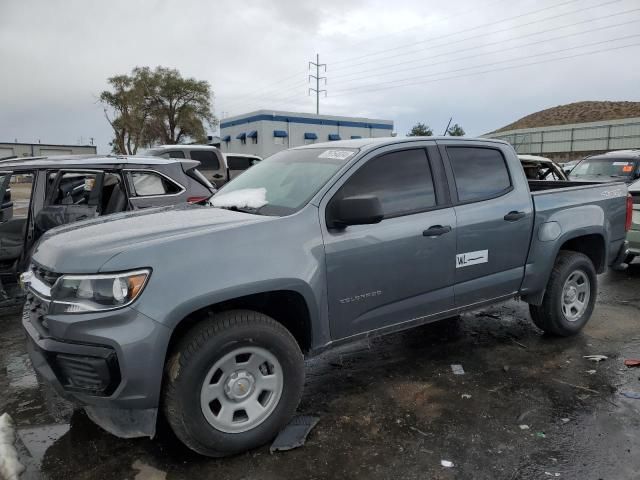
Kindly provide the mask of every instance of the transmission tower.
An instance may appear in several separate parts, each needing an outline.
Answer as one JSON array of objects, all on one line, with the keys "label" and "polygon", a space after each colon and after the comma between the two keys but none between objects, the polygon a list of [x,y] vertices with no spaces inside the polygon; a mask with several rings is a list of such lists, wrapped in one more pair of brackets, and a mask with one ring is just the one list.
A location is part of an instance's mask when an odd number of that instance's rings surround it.
[{"label": "transmission tower", "polygon": [[316,75],[309,74],[308,80],[315,79],[316,84],[316,88],[309,87],[308,93],[315,92],[316,96],[316,114],[319,114],[319,103],[320,93],[324,92],[326,97],[327,93],[327,89],[320,90],[320,81],[324,80],[326,86],[327,77],[320,77],[320,68],[324,68],[324,72],[326,73],[326,64],[321,64],[319,58],[319,53],[316,56],[316,62],[309,62],[309,70],[314,65],[316,70]]}]

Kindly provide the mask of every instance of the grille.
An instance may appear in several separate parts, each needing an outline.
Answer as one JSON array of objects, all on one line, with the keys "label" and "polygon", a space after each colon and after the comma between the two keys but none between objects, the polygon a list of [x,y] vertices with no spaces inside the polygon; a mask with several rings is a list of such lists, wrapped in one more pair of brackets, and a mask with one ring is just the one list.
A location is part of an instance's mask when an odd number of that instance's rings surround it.
[{"label": "grille", "polygon": [[49,308],[49,303],[30,292],[28,292],[26,298],[25,304],[23,312],[23,317],[29,320],[34,327],[37,329],[41,336],[45,337],[49,336],[49,332],[47,322],[45,316],[47,315]]}]

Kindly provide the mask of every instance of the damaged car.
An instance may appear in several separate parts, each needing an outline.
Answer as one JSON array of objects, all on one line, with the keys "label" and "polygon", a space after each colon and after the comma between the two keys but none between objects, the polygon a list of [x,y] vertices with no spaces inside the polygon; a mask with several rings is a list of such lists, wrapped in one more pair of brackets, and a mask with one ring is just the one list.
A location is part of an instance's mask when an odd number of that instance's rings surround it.
[{"label": "damaged car", "polygon": [[0,308],[22,303],[21,291],[17,286],[17,277],[28,265],[32,249],[39,238],[48,230],[65,224],[126,211],[186,202],[197,202],[207,198],[216,190],[197,169],[199,162],[192,160],[184,160],[115,156],[54,156],[46,157],[10,159],[0,162],[0,197],[2,201],[0,208],[0,277],[2,284],[0,291]]}]

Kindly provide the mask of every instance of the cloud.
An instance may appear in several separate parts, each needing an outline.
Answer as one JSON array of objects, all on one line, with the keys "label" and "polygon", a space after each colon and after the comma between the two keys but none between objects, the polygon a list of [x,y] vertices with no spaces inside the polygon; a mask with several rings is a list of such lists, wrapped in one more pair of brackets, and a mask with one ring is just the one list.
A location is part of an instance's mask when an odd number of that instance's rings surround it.
[{"label": "cloud", "polygon": [[[237,114],[260,108],[313,112],[315,101],[307,95],[307,63],[319,52],[322,63],[327,63],[327,98],[321,100],[321,113],[393,118],[398,133],[406,133],[415,122],[423,121],[440,133],[451,116],[471,134],[482,134],[545,107],[581,100],[638,100],[640,79],[640,46],[517,68],[506,68],[618,45],[639,43],[640,11],[614,16],[637,7],[637,0],[622,0],[598,7],[604,0],[593,0],[557,3],[528,0],[514,2],[505,0],[445,2],[360,0],[311,2],[291,0],[237,2],[232,0],[146,1],[29,1],[10,0],[0,3],[0,141],[10,140],[73,143],[94,136],[103,154],[112,135],[96,100],[111,75],[128,72],[137,65],[175,67],[187,76],[208,80],[216,93],[216,114]],[[631,37],[588,48],[580,46],[626,36]],[[407,84],[420,75],[413,85],[385,89],[381,87]],[[553,52],[574,47],[582,47],[562,53]]]}]

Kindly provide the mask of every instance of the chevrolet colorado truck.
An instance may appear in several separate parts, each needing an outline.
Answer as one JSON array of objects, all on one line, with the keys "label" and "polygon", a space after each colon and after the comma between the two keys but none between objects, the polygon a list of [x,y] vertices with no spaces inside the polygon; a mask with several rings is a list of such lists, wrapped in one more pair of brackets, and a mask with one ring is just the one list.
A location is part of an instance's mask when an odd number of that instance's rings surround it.
[{"label": "chevrolet colorado truck", "polygon": [[532,321],[546,333],[563,336],[578,334],[592,315],[597,291],[597,274],[623,261],[627,253],[625,234],[631,220],[631,203],[624,183],[528,181],[514,149],[505,142],[485,139],[417,137],[352,140],[310,145],[279,152],[225,185],[204,205],[186,205],[127,212],[55,229],[44,235],[34,251],[31,268],[22,276],[29,292],[22,319],[34,368],[62,394],[84,406],[91,419],[120,437],[154,436],[158,413],[162,411],[178,438],[194,451],[210,456],[224,456],[262,445],[272,439],[294,414],[301,396],[305,379],[304,358],[346,341],[405,329],[515,297],[529,303]]}]

